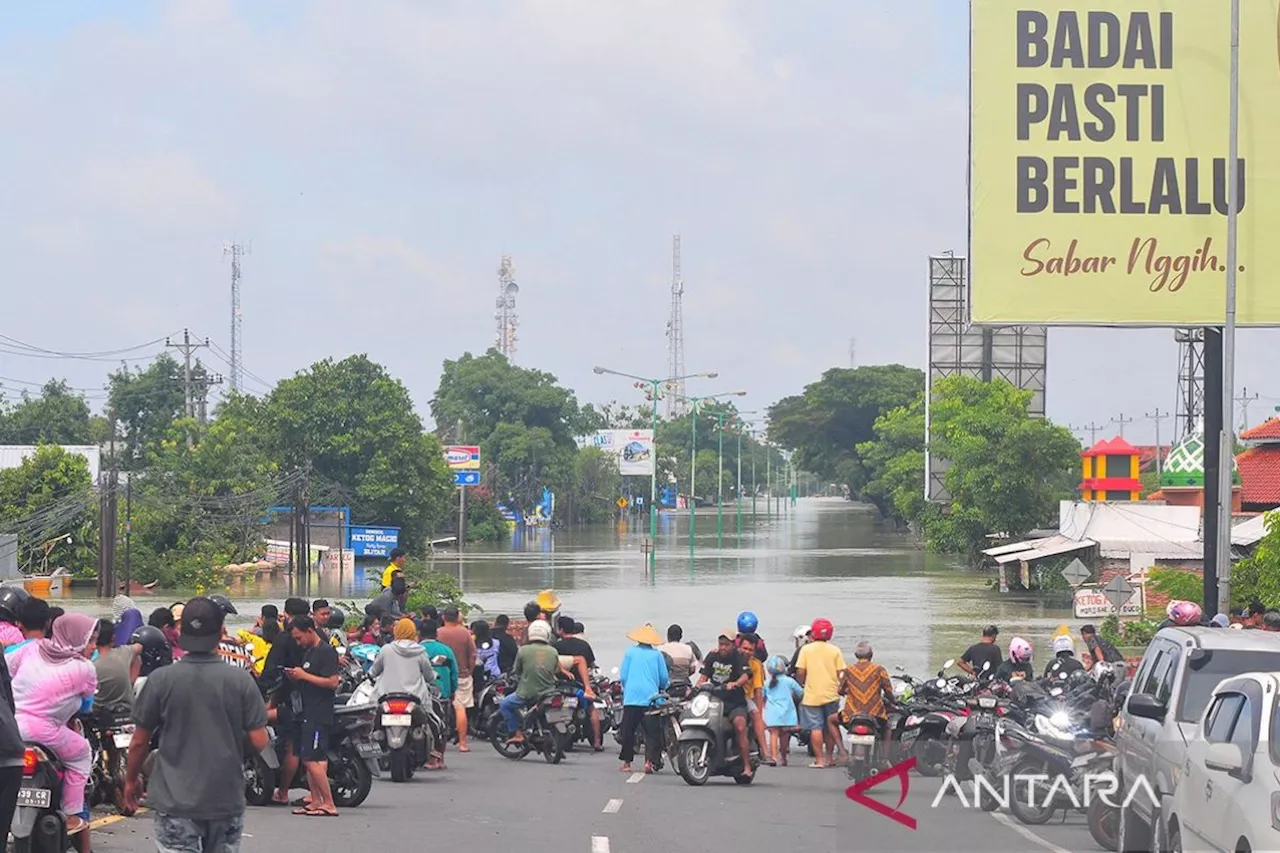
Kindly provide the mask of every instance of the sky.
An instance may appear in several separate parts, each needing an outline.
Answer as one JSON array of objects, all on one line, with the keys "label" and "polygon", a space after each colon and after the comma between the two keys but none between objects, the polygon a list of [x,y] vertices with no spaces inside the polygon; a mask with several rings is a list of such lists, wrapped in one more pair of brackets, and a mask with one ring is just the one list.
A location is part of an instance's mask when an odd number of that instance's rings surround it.
[{"label": "sky", "polygon": [[[176,0],[119,4],[68,2],[9,4],[0,13],[0,101],[10,132],[0,138],[0,246],[7,270],[0,333],[55,352],[122,353],[89,359],[32,358],[0,345],[0,388],[8,395],[57,375],[100,404],[104,378],[125,356],[142,365],[185,327],[217,347],[199,355],[225,374],[230,322],[229,240],[247,244],[242,283],[245,389],[257,393],[319,359],[365,352],[406,384],[424,418],[444,360],[492,346],[499,260],[511,254],[520,289],[517,364],[551,371],[584,401],[639,400],[627,381],[591,373],[594,364],[643,375],[665,376],[672,234],[681,234],[687,370],[720,372],[719,379],[690,382],[689,393],[747,390],[739,408],[759,411],[839,365],[873,363],[925,364],[928,255],[966,248],[967,42],[966,4],[941,0],[850,2],[520,0],[407,2]],[[1055,329],[1050,332],[1047,404],[1050,418],[1074,426],[1126,419],[1125,436],[1151,442],[1156,423],[1143,415],[1175,408],[1177,350],[1170,330]],[[1240,334],[1237,386],[1261,395],[1249,408],[1252,424],[1280,403],[1280,383],[1267,361],[1280,332],[1251,329]]]}]

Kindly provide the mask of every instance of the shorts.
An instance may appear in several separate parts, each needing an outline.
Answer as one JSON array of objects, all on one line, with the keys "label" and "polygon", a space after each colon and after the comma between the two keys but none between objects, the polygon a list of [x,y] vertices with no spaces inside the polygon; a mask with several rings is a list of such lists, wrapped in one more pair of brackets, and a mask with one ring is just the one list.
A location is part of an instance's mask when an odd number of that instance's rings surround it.
[{"label": "shorts", "polygon": [[819,706],[810,706],[802,704],[799,708],[799,722],[801,728],[810,731],[820,731],[825,729],[829,717],[839,712],[840,704],[838,700]]},{"label": "shorts", "polygon": [[300,727],[301,739],[299,757],[303,762],[319,762],[328,760],[327,748],[330,735],[330,724],[303,722]]},{"label": "shorts", "polygon": [[731,721],[737,717],[749,718],[748,705],[737,705],[725,706],[724,713],[725,718]]},{"label": "shorts", "polygon": [[469,709],[474,707],[474,693],[473,676],[469,675],[459,677],[457,688],[452,698],[454,702],[460,704],[465,708]]}]

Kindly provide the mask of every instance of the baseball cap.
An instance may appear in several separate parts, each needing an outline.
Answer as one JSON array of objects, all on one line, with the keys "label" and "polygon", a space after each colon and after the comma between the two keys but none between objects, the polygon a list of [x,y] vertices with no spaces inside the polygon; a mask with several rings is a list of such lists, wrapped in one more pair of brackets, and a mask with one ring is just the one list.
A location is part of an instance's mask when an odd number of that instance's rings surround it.
[{"label": "baseball cap", "polygon": [[190,600],[182,610],[179,644],[184,651],[198,653],[210,653],[216,649],[221,638],[224,619],[224,611],[209,598],[197,597]]},{"label": "baseball cap", "polygon": [[736,628],[723,630],[719,634],[716,640],[723,638],[732,641],[736,640],[737,632]]}]

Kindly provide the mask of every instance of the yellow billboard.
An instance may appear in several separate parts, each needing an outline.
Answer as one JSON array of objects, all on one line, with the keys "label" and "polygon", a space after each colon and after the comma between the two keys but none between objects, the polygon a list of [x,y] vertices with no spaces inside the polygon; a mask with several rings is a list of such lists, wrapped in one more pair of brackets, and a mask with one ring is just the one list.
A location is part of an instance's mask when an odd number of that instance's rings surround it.
[{"label": "yellow billboard", "polygon": [[[986,324],[1182,326],[1221,325],[1225,314],[1230,45],[1229,0],[1110,0],[1104,5],[1042,0],[971,0],[970,307],[972,323]],[[1243,325],[1280,325],[1280,0],[1247,0],[1241,3],[1240,56],[1238,272],[1237,321]]]}]

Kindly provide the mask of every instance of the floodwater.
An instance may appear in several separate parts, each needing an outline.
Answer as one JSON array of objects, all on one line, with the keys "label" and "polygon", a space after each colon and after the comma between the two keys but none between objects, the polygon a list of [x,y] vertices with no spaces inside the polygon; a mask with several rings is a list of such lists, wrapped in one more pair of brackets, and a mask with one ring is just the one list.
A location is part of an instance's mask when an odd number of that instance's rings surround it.
[{"label": "floodwater", "polygon": [[[648,621],[662,630],[675,621],[706,651],[719,632],[734,625],[738,611],[754,610],[770,652],[791,654],[793,629],[822,616],[835,623],[835,641],[849,653],[858,640],[867,639],[875,646],[877,662],[925,675],[978,639],[983,625],[997,623],[1002,646],[1016,634],[1034,643],[1037,663],[1049,657],[1048,640],[1055,627],[1071,618],[1068,608],[1046,607],[1035,599],[1002,595],[987,585],[993,575],[974,572],[946,557],[927,553],[910,538],[882,524],[873,508],[838,499],[809,498],[767,514],[764,501],[743,504],[742,534],[738,535],[735,507],[725,506],[722,539],[717,533],[715,509],[697,512],[695,546],[691,556],[688,512],[660,514],[655,565],[651,574],[643,549],[649,534],[648,516],[610,526],[522,533],[511,541],[436,555],[433,568],[460,578],[467,602],[482,608],[486,619],[505,612],[519,618],[524,606],[540,589],[555,588],[563,603],[563,612],[581,621],[603,667],[615,666],[627,645],[626,632]],[[362,603],[377,593],[382,564],[370,564],[342,577],[330,572],[313,579],[311,595]],[[228,590],[243,615],[254,614],[265,601],[279,603],[289,592],[286,578],[237,585]],[[174,591],[136,599],[143,611],[184,597]]]}]

